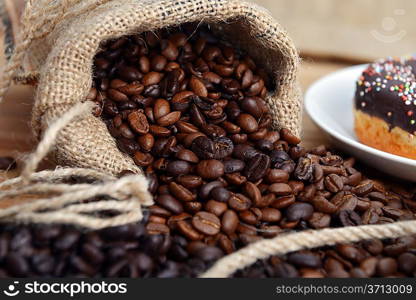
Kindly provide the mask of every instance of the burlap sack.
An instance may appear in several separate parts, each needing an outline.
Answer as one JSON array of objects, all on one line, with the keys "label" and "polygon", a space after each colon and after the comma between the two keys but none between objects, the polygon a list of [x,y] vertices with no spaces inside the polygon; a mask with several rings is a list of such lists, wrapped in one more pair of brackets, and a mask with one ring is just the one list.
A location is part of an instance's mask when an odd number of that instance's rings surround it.
[{"label": "burlap sack", "polygon": [[[215,33],[226,39],[252,56],[260,66],[264,67],[276,82],[276,90],[269,95],[268,101],[273,113],[275,127],[287,127],[297,134],[300,134],[301,104],[296,78],[299,59],[297,52],[292,42],[280,25],[263,9],[248,2],[232,0],[143,1],[133,0],[37,0],[28,2],[27,12],[23,20],[25,33],[22,38],[32,40],[24,53],[25,69],[40,75],[33,112],[33,126],[36,136],[40,137],[50,122],[60,116],[76,103],[84,100],[92,83],[92,61],[102,41],[134,33],[138,33],[168,26],[174,26],[186,22],[202,22],[211,24]],[[101,120],[91,115],[81,121],[71,124],[61,132],[57,140],[54,156],[60,164],[71,166],[92,168],[115,174],[125,169],[140,172],[130,157],[121,153]]]}]

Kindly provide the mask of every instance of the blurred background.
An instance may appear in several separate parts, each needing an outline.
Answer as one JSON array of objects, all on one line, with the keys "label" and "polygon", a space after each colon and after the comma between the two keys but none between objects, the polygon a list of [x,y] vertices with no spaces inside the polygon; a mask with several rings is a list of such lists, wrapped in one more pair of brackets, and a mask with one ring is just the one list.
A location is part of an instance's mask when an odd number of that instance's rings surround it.
[{"label": "blurred background", "polygon": [[[350,0],[346,1],[334,0],[251,0],[257,4],[263,6],[270,11],[277,21],[285,27],[294,41],[303,59],[300,75],[300,81],[304,91],[316,80],[332,72],[350,65],[369,62],[378,58],[388,56],[400,56],[414,53],[416,42],[416,29],[413,12],[416,8],[416,0]],[[9,92],[5,102],[0,105],[0,155],[9,155],[18,156],[32,149],[35,142],[31,134],[29,122],[33,92],[33,88],[20,86],[14,88]],[[13,36],[19,29],[18,19],[23,7],[25,0],[0,0],[0,41],[6,39],[9,43],[13,40]],[[323,143],[328,143],[326,138],[305,114],[303,139],[305,146],[310,147]],[[4,43],[0,42],[0,66],[4,66]]]},{"label": "blurred background", "polygon": [[350,0],[346,1],[332,0],[255,0],[254,2],[267,8],[272,14],[287,30],[304,56],[314,56],[356,61],[367,61],[386,56],[400,56],[414,53],[414,47],[416,43],[416,28],[414,21],[414,12],[416,8],[416,1],[410,0]]}]

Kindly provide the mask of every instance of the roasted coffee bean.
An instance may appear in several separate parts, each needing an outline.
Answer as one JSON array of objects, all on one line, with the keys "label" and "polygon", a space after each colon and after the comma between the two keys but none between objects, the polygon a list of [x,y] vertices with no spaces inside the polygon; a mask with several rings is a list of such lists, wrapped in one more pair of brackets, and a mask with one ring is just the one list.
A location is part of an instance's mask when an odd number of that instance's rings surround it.
[{"label": "roasted coffee bean", "polygon": [[308,221],[308,222],[312,228],[319,229],[321,229],[326,228],[330,226],[331,218],[332,217],[328,214],[323,213],[315,212],[312,216]]},{"label": "roasted coffee bean", "polygon": [[283,139],[284,140],[290,144],[295,145],[299,144],[301,141],[298,137],[294,136],[289,130],[284,128],[280,132],[280,134]]},{"label": "roasted coffee bean", "polygon": [[282,215],[280,211],[276,209],[272,208],[263,208],[261,211],[262,215],[261,217],[262,221],[275,223],[280,221],[282,217]]},{"label": "roasted coffee bean", "polygon": [[181,214],[183,211],[183,207],[181,203],[177,200],[171,196],[167,194],[163,194],[165,195],[161,195],[155,199],[156,203],[170,211],[175,214]]},{"label": "roasted coffee bean", "polygon": [[167,127],[172,125],[179,121],[181,116],[181,112],[179,111],[174,111],[170,113],[169,113],[158,119],[157,120],[158,125],[163,127]]},{"label": "roasted coffee bean", "polygon": [[133,157],[135,164],[141,167],[146,167],[150,165],[153,161],[153,157],[148,153],[145,153],[138,151],[134,153],[134,157]]},{"label": "roasted coffee bean", "polygon": [[267,181],[273,184],[274,183],[287,183],[289,179],[289,173],[283,170],[275,169],[271,169],[267,172],[266,177]]},{"label": "roasted coffee bean", "polygon": [[243,171],[245,167],[245,163],[241,160],[231,159],[223,162],[224,166],[224,170],[226,174],[239,172]]},{"label": "roasted coffee bean", "polygon": [[169,163],[168,163],[166,171],[174,176],[185,175],[189,173],[191,169],[191,166],[189,162],[181,160],[176,160],[178,161],[173,161]]},{"label": "roasted coffee bean", "polygon": [[229,206],[233,209],[237,211],[242,211],[246,210],[250,208],[252,204],[252,201],[248,198],[245,196],[241,194],[236,194],[231,196],[228,202]]},{"label": "roasted coffee bean", "polygon": [[393,275],[397,272],[397,270],[398,266],[396,261],[392,258],[384,258],[380,260],[379,259],[376,269],[378,270],[376,271],[379,276],[386,277]]},{"label": "roasted coffee bean", "polygon": [[218,160],[204,160],[197,164],[196,171],[198,175],[205,179],[216,179],[224,175],[224,166],[222,162]]},{"label": "roasted coffee bean", "polygon": [[243,110],[256,118],[261,118],[262,116],[265,112],[263,100],[261,98],[253,97],[247,97],[242,101],[241,106],[242,110]]},{"label": "roasted coffee bean", "polygon": [[237,117],[236,121],[237,125],[244,131],[247,133],[253,133],[257,131],[259,127],[257,126],[259,126],[256,120],[252,115],[246,114],[241,114]]},{"label": "roasted coffee bean", "polygon": [[354,226],[358,226],[362,224],[362,220],[358,214],[353,211],[352,211],[342,210],[344,211],[339,212],[337,216],[337,218],[339,221],[340,225],[345,227]]},{"label": "roasted coffee bean", "polygon": [[207,199],[210,197],[212,190],[216,188],[223,187],[224,185],[224,183],[220,181],[212,181],[210,182],[205,184],[200,188],[199,192],[199,196],[203,199]]},{"label": "roasted coffee bean", "polygon": [[215,235],[220,232],[221,227],[221,223],[217,216],[211,213],[205,212],[199,212],[195,214],[195,215],[192,219],[192,225],[199,231],[204,234],[209,235]]},{"label": "roasted coffee bean", "polygon": [[196,199],[196,195],[183,186],[174,182],[171,182],[169,185],[169,190],[172,195],[178,199],[186,202],[193,201]]},{"label": "roasted coffee bean", "polygon": [[317,196],[313,198],[312,203],[316,211],[323,213],[329,214],[333,214],[337,212],[338,209],[337,206],[332,203],[322,196]]},{"label": "roasted coffee bean", "polygon": [[344,186],[342,179],[337,175],[336,174],[332,174],[325,177],[324,183],[326,187],[330,192],[335,193],[336,193],[342,190]]},{"label": "roasted coffee bean", "polygon": [[309,220],[312,217],[313,213],[313,207],[311,204],[305,203],[294,203],[288,207],[285,214],[289,221]]},{"label": "roasted coffee bean", "polygon": [[154,136],[148,133],[144,135],[143,135],[138,138],[138,143],[140,147],[141,150],[145,152],[150,152],[152,149],[154,145],[155,141]]},{"label": "roasted coffee bean", "polygon": [[250,182],[246,182],[248,183],[245,183],[243,190],[246,195],[253,201],[254,205],[259,206],[261,206],[262,198],[262,194],[259,188],[254,184]]},{"label": "roasted coffee bean", "polygon": [[234,146],[231,140],[225,137],[214,138],[215,155],[214,156],[215,159],[223,159],[229,156],[233,153]]},{"label": "roasted coffee bean", "polygon": [[365,182],[353,188],[352,191],[355,194],[359,196],[364,196],[372,191],[374,186],[372,182]]},{"label": "roasted coffee bean", "polygon": [[228,210],[223,214],[221,224],[222,231],[229,235],[233,234],[236,230],[239,224],[239,221],[238,216],[235,212],[234,210]]},{"label": "roasted coffee bean", "polygon": [[200,159],[212,159],[215,157],[216,151],[214,142],[212,140],[205,136],[201,136],[195,138],[192,143],[192,149]]},{"label": "roasted coffee bean", "polygon": [[216,200],[211,200],[206,203],[205,209],[209,212],[219,217],[227,210],[227,206],[224,202],[214,201]]},{"label": "roasted coffee bean", "polygon": [[190,150],[186,149],[183,149],[179,151],[175,154],[176,158],[192,163],[197,163],[199,162],[199,158],[197,157],[195,153]]},{"label": "roasted coffee bean", "polygon": [[313,178],[313,164],[311,159],[307,157],[303,157],[301,158],[300,158],[295,171],[295,175],[297,179],[307,181],[311,181]]},{"label": "roasted coffee bean", "polygon": [[292,253],[288,255],[288,262],[297,266],[297,267],[312,268],[317,268],[321,267],[322,262],[318,255],[315,254],[309,251],[300,251],[298,252]]},{"label": "roasted coffee bean", "polygon": [[244,170],[244,174],[247,178],[249,180],[253,182],[254,182],[262,178],[266,175],[267,171],[270,166],[270,157],[264,154],[257,154],[247,162],[246,166]]},{"label": "roasted coffee bean", "polygon": [[225,203],[230,199],[231,195],[231,194],[226,188],[222,187],[216,187],[211,190],[210,194],[212,198],[220,202],[224,202]]},{"label": "roasted coffee bean", "polygon": [[181,175],[177,177],[177,182],[182,185],[189,189],[193,189],[198,187],[202,185],[202,178],[198,176],[192,175]]},{"label": "roasted coffee bean", "polygon": [[292,193],[292,189],[288,184],[284,183],[275,183],[271,185],[268,188],[269,191],[277,195],[278,196],[286,196],[291,194]]}]

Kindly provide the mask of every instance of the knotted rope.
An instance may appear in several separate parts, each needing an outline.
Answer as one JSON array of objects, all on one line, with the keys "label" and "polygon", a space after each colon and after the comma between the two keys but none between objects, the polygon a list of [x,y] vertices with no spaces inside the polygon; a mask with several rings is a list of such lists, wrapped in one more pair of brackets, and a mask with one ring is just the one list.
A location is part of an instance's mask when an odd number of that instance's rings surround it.
[{"label": "knotted rope", "polygon": [[[59,223],[70,224],[92,229],[97,229],[127,224],[142,220],[142,206],[148,206],[153,203],[152,196],[147,192],[148,184],[143,175],[126,176],[120,179],[104,173],[88,169],[70,168],[58,168],[53,171],[43,171],[35,173],[37,166],[51,150],[60,131],[70,123],[91,113],[94,104],[90,102],[77,104],[55,122],[49,126],[37,148],[29,157],[20,177],[0,183],[0,201],[14,197],[21,197],[26,195],[37,196],[34,200],[0,210],[0,222],[50,223]],[[94,183],[71,184],[66,182],[74,178],[85,178]],[[108,211],[117,212],[114,217],[102,217],[97,214]],[[84,203],[88,200],[99,198],[100,200]]]}]

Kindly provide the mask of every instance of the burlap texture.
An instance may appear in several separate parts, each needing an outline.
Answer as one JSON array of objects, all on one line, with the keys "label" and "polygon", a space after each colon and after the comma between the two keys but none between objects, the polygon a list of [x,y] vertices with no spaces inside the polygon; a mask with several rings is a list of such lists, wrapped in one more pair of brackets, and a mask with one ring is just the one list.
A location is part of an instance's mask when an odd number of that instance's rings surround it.
[{"label": "burlap texture", "polygon": [[[299,58],[293,43],[281,26],[264,9],[245,1],[213,0],[165,1],[157,0],[149,1],[126,0],[68,0],[54,1],[41,0],[30,2],[28,9],[32,12],[25,25],[41,24],[40,33],[34,33],[35,39],[25,54],[25,62],[32,72],[39,73],[39,81],[33,113],[33,128],[39,138],[51,121],[58,118],[77,102],[84,100],[92,83],[92,61],[102,41],[119,37],[124,35],[143,32],[169,26],[175,26],[187,22],[202,22],[210,24],[216,33],[253,57],[258,64],[265,69],[276,82],[276,89],[268,96],[267,101],[273,113],[275,128],[285,127],[300,135],[301,100],[297,83],[297,73]],[[54,154],[58,163],[76,167],[88,167],[115,174],[125,169],[140,172],[130,157],[121,153],[101,120],[92,116],[71,124],[62,131],[58,137]]]}]

